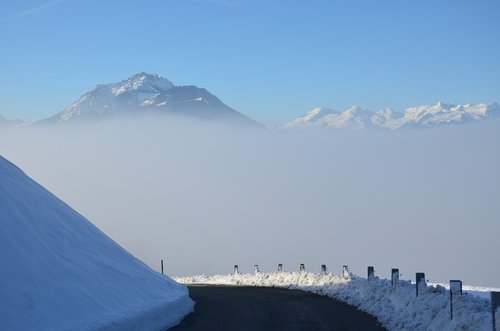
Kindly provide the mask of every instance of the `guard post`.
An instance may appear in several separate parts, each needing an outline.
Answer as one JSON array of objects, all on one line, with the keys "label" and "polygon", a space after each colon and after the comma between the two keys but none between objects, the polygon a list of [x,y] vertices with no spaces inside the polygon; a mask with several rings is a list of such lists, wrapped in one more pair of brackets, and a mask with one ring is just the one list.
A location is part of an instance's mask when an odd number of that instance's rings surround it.
[{"label": "guard post", "polygon": [[399,269],[395,268],[392,268],[391,271],[391,285],[393,288],[398,285],[397,284],[399,280]]},{"label": "guard post", "polygon": [[423,289],[426,287],[425,274],[425,273],[418,272],[417,274],[416,272],[416,295],[418,298],[419,290],[419,289]]},{"label": "guard post", "polygon": [[500,308],[500,292],[491,292],[491,301],[492,315],[492,319],[493,331],[497,331],[496,324],[497,318],[500,312],[497,312],[499,306]]},{"label": "guard post", "polygon": [[368,266],[367,271],[368,275],[367,276],[368,281],[369,281],[373,280],[374,276],[374,267],[372,266]]},{"label": "guard post", "polygon": [[450,280],[450,319],[453,320],[453,298],[462,295],[462,281],[460,280]]},{"label": "guard post", "polygon": [[342,270],[342,277],[345,279],[349,279],[350,275],[349,269],[347,265],[343,265]]}]

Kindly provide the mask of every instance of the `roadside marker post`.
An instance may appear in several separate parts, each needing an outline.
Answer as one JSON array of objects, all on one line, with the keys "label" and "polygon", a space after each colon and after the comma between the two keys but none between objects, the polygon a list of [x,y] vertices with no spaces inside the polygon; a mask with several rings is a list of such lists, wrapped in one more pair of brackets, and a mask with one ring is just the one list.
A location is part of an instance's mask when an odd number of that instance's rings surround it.
[{"label": "roadside marker post", "polygon": [[391,284],[393,288],[396,287],[399,280],[399,269],[395,268],[392,268],[391,271]]},{"label": "roadside marker post", "polygon": [[450,280],[450,319],[453,320],[453,297],[457,296],[462,295],[462,281],[460,280]]},{"label": "roadside marker post", "polygon": [[493,331],[497,331],[496,324],[497,318],[499,314],[500,316],[499,306],[500,308],[500,292],[491,292],[490,296],[491,296],[492,319],[492,321]]},{"label": "roadside marker post", "polygon": [[425,273],[418,272],[417,274],[416,272],[416,294],[417,298],[419,294],[419,289],[423,290],[426,286],[425,275]]},{"label": "roadside marker post", "polygon": [[350,275],[349,269],[347,265],[343,265],[342,270],[342,277],[345,279],[349,279]]},{"label": "roadside marker post", "polygon": [[368,281],[370,281],[374,279],[374,271],[375,271],[373,266],[368,266],[367,271],[368,275],[367,276]]}]

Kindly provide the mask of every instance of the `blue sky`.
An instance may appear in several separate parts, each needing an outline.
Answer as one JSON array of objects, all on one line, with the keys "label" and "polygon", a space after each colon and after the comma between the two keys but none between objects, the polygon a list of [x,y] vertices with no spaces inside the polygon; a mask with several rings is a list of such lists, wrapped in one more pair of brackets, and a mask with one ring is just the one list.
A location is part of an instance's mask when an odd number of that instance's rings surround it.
[{"label": "blue sky", "polygon": [[155,0],[133,1],[60,0],[0,1],[0,62],[2,77],[0,81],[0,114],[6,117],[33,120],[49,117],[98,84],[119,81],[139,71],[158,73],[179,85],[192,84],[206,88],[235,109],[270,126],[287,121],[317,106],[324,106],[343,109],[355,104],[374,110],[388,106],[400,111],[417,104],[431,104],[440,100],[456,103],[500,102],[500,4],[499,0],[483,1],[427,1],[382,0],[378,1],[204,0]]}]

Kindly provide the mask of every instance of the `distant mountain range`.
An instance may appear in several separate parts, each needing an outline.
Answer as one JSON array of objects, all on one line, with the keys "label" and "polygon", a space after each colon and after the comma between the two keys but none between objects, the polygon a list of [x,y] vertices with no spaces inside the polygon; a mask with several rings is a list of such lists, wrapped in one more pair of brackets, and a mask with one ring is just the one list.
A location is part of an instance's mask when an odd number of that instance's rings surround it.
[{"label": "distant mountain range", "polygon": [[[78,124],[98,121],[104,119],[129,115],[162,114],[194,118],[218,122],[223,121],[238,126],[263,128],[262,125],[231,108],[205,89],[194,86],[176,86],[169,80],[154,74],[140,72],[125,80],[115,83],[98,85],[60,112],[49,118],[33,123],[27,123],[20,120],[8,120],[0,116],[0,128],[34,125],[55,125]],[[406,109],[403,113],[386,108],[375,112],[355,106],[343,111],[339,111],[327,108],[316,108],[290,122],[276,128],[276,131],[289,130],[320,129],[335,130],[355,129],[370,130],[376,129],[395,130],[410,128],[422,128],[446,126],[495,118],[500,118],[500,108],[499,104],[456,105],[439,102],[431,106],[418,106]]]},{"label": "distant mountain range", "polygon": [[458,124],[477,121],[487,119],[500,118],[500,107],[497,103],[489,104],[482,104],[474,105],[470,104],[462,105],[456,105],[440,102],[431,106],[418,106],[406,109],[404,113],[392,111],[389,107],[375,112],[355,106],[343,111],[339,111],[327,108],[316,108],[290,122],[283,125],[276,129],[281,130],[304,129],[327,129],[331,130],[348,129],[357,129],[366,130],[375,129],[396,130],[408,128],[424,128],[448,126]]}]

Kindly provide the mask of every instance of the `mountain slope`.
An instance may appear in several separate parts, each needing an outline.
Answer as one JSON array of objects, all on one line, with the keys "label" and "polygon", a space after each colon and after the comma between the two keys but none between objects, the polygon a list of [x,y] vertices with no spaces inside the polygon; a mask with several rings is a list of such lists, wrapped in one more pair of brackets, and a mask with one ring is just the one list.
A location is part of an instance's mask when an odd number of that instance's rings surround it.
[{"label": "mountain slope", "polygon": [[455,105],[438,102],[437,104],[429,106],[419,106],[406,109],[404,113],[395,112],[388,108],[383,109],[375,113],[355,106],[345,111],[337,111],[325,108],[317,108],[307,113],[303,116],[283,125],[278,129],[305,129],[309,128],[332,129],[373,129],[378,128],[392,130],[410,128],[438,127],[489,119],[500,118],[500,107],[497,103],[489,104],[482,104],[474,105],[468,104],[455,106]]},{"label": "mountain slope", "polygon": [[26,123],[20,120],[9,120],[0,115],[0,128],[14,127],[18,127],[26,125]]},{"label": "mountain slope", "polygon": [[79,123],[86,121],[133,114],[166,114],[180,116],[186,116],[206,120],[227,120],[234,124],[246,126],[261,126],[259,124],[229,107],[205,89],[194,86],[175,86],[168,80],[157,75],[153,75],[142,72],[118,83],[99,85],[91,91],[86,93],[63,111],[48,119],[43,120],[37,123],[50,124]]},{"label": "mountain slope", "polygon": [[0,278],[0,330],[26,330],[39,329],[48,330],[123,329],[146,330],[164,329],[179,322],[193,307],[186,288],[153,271],[114,242],[88,221],[27,176],[17,167],[0,156],[0,250],[2,265]]}]

